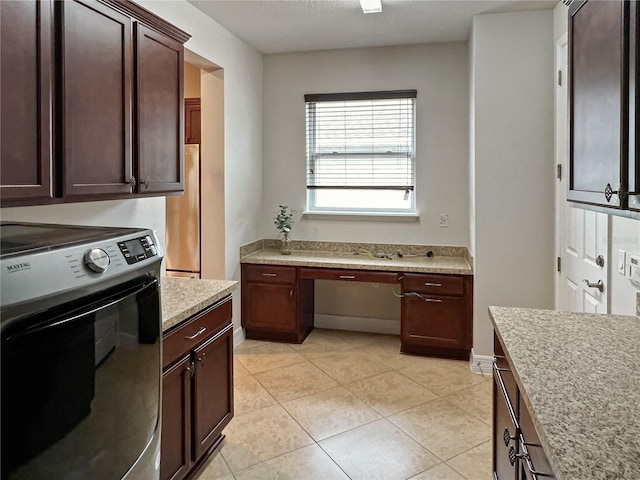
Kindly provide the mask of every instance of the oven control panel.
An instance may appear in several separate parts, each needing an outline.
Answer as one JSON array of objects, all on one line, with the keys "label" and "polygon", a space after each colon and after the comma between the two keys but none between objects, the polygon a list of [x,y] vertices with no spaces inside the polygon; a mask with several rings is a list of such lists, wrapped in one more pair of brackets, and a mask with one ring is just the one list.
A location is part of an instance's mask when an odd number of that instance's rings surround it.
[{"label": "oven control panel", "polygon": [[128,264],[133,264],[158,255],[158,251],[156,245],[155,245],[151,236],[147,235],[145,236],[125,241],[118,242],[118,246]]}]

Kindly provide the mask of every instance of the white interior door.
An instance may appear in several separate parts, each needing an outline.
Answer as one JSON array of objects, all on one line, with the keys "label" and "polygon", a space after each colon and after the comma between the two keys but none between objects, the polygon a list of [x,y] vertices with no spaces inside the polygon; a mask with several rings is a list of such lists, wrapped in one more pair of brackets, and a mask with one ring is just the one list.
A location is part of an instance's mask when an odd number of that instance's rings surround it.
[{"label": "white interior door", "polygon": [[557,47],[557,68],[562,72],[560,76],[561,80],[556,86],[556,161],[561,167],[562,173],[556,187],[556,238],[558,255],[561,259],[561,267],[556,276],[556,309],[561,310],[581,312],[608,313],[607,289],[608,253],[608,215],[591,211],[570,207],[566,200],[568,161],[567,75],[567,35],[559,40]]}]

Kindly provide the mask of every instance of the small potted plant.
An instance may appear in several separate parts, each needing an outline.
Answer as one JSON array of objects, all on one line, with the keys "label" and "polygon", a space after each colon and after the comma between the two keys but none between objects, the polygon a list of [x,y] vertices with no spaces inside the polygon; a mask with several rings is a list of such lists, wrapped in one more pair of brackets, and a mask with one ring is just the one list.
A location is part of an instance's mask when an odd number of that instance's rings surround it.
[{"label": "small potted plant", "polygon": [[274,224],[278,230],[283,234],[281,254],[286,255],[291,254],[291,241],[288,234],[291,232],[291,225],[294,223],[292,219],[296,212],[285,205],[279,205],[279,209],[274,219]]}]

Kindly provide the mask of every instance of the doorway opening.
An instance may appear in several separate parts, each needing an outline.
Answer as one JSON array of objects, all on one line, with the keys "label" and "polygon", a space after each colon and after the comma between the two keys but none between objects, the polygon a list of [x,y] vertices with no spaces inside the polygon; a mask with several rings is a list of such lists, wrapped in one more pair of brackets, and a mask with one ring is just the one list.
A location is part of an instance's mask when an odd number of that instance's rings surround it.
[{"label": "doorway opening", "polygon": [[202,278],[225,278],[224,131],[224,71],[220,67],[185,49],[184,80],[185,168],[184,172],[185,190],[183,195],[166,197],[166,264],[167,276]]}]

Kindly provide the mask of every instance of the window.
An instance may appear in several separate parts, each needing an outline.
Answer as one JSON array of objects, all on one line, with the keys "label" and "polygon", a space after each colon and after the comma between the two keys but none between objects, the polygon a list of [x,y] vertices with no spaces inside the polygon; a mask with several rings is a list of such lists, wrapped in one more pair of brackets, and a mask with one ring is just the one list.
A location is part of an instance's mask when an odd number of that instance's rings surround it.
[{"label": "window", "polygon": [[399,213],[415,213],[415,100],[418,93],[414,90],[400,91],[305,95],[306,109],[307,165],[307,210],[313,212]]}]

